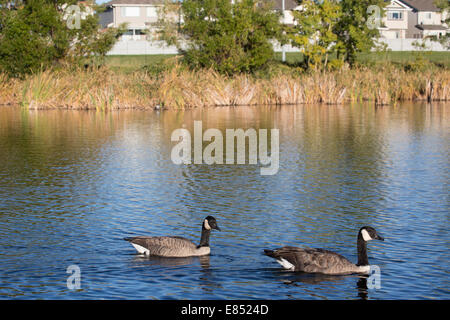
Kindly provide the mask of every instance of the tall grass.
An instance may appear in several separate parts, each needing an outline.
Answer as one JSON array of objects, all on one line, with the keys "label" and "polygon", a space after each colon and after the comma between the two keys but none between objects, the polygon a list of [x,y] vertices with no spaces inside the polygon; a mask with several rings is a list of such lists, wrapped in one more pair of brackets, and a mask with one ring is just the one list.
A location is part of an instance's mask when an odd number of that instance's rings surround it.
[{"label": "tall grass", "polygon": [[27,108],[34,109],[60,108],[110,110],[114,109],[153,108],[158,104],[166,108],[179,109],[214,106],[312,104],[343,104],[353,102],[370,101],[378,105],[394,105],[401,101],[450,101],[450,69],[428,69],[424,71],[406,71],[388,64],[377,69],[365,67],[329,72],[303,73],[287,72],[275,74],[268,78],[261,78],[244,74],[233,76],[220,75],[212,70],[191,71],[176,64],[159,74],[150,73],[143,70],[128,74],[114,72],[107,68],[88,70],[64,71],[48,70],[29,76],[23,80],[12,80],[0,74],[0,104],[20,104]]},{"label": "tall grass", "polygon": [[19,98],[18,100],[17,93],[18,93],[19,81],[16,79],[10,79],[5,75],[0,73],[0,105],[14,104],[18,104]]},{"label": "tall grass", "polygon": [[95,109],[99,110],[114,109],[145,108],[149,108],[154,106],[155,100],[152,95],[153,91],[151,86],[154,81],[144,74],[134,74],[130,75],[118,74],[106,69],[101,70],[96,70],[71,72],[57,71],[46,71],[30,76],[18,85],[22,91],[20,104],[30,109],[66,108],[69,109]]}]

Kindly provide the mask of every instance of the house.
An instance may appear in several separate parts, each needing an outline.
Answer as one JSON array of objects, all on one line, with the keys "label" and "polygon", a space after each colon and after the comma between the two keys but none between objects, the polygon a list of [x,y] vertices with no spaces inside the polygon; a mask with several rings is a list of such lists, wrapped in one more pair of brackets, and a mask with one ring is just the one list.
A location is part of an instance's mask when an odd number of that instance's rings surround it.
[{"label": "house", "polygon": [[[104,4],[105,10],[99,14],[100,18],[100,23],[103,28],[116,27],[123,23],[127,23],[129,28],[122,38],[125,40],[145,40],[146,31],[150,29],[152,24],[158,21],[158,9],[163,6],[165,0],[113,0]],[[289,24],[296,24],[292,14],[292,10],[297,10],[302,7],[299,4],[298,0],[271,0],[274,4],[274,9],[278,11],[282,11],[284,6],[284,20],[282,17],[282,22]],[[182,17],[174,17],[182,22]]]},{"label": "house", "polygon": [[285,24],[292,25],[296,25],[298,21],[295,21],[293,16],[292,11],[302,11],[302,7],[299,0],[272,0],[273,4],[273,9],[277,11],[279,11],[283,14],[280,21]]},{"label": "house", "polygon": [[122,37],[123,40],[147,40],[146,36],[153,23],[157,22],[158,18],[158,10],[164,4],[164,0],[113,0],[104,4],[106,10],[99,14],[100,18],[100,23],[104,28],[113,27],[118,27],[123,23],[128,23],[128,30]]},{"label": "house", "polygon": [[447,13],[442,13],[439,8],[434,4],[435,0],[398,0],[413,9],[408,13],[408,28],[406,34],[406,38],[422,39],[429,36],[435,36],[440,37],[450,32],[449,26],[444,23]]},{"label": "house", "polygon": [[387,39],[405,39],[407,35],[409,23],[409,14],[413,9],[399,0],[392,0],[385,8],[385,14],[382,20],[382,24],[379,29],[381,37]]}]

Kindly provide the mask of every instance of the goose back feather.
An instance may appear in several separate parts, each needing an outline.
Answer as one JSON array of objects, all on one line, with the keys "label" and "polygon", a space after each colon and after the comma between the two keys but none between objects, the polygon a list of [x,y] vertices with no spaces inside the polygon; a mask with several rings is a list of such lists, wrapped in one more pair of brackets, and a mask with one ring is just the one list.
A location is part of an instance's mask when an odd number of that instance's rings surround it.
[{"label": "goose back feather", "polygon": [[152,256],[169,257],[179,257],[202,256],[210,254],[209,240],[211,231],[213,229],[220,230],[214,217],[208,215],[203,222],[200,243],[199,245],[194,244],[192,241],[183,237],[175,236],[148,236],[128,237],[123,239],[132,244],[135,249],[141,254]]},{"label": "goose back feather", "polygon": [[130,242],[136,249],[140,253],[153,256],[172,257],[179,257],[198,256],[210,254],[210,247],[198,247],[191,241],[185,238],[176,236],[161,236],[151,237],[139,236],[141,237],[125,238],[125,240]]},{"label": "goose back feather", "polygon": [[359,268],[344,257],[331,251],[315,248],[302,248],[287,246],[273,250],[264,250],[266,255],[275,259],[285,268],[294,271],[300,271],[310,273],[337,274],[344,274],[355,273],[359,271]]},{"label": "goose back feather", "polygon": [[374,228],[366,226],[359,229],[357,240],[358,263],[354,264],[341,255],[331,251],[323,249],[302,248],[290,246],[287,246],[273,250],[264,250],[264,254],[273,258],[286,269],[293,271],[298,271],[310,273],[318,273],[334,275],[340,275],[356,273],[369,273],[370,267],[367,255],[367,242],[371,240],[385,240],[379,236]]}]

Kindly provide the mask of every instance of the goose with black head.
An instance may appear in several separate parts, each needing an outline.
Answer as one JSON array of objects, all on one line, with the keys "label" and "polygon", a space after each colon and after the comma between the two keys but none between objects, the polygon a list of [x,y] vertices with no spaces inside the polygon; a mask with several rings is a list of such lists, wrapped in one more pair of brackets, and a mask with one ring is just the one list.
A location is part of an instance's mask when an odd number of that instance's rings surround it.
[{"label": "goose with black head", "polygon": [[141,254],[152,256],[169,257],[181,257],[202,256],[210,254],[210,247],[209,242],[211,231],[212,229],[220,231],[220,229],[215,218],[210,215],[203,220],[202,227],[201,237],[199,245],[194,244],[191,240],[182,237],[174,236],[157,236],[151,237],[145,236],[123,238],[127,241]]},{"label": "goose with black head", "polygon": [[379,240],[384,241],[384,238],[380,236],[374,228],[368,226],[364,226],[358,231],[357,242],[358,262],[354,264],[344,257],[334,252],[322,249],[302,248],[288,246],[273,250],[264,250],[264,254],[275,259],[281,265],[287,270],[304,272],[309,273],[319,273],[335,275],[358,273],[369,273],[370,269],[367,253],[367,242],[373,240]]}]

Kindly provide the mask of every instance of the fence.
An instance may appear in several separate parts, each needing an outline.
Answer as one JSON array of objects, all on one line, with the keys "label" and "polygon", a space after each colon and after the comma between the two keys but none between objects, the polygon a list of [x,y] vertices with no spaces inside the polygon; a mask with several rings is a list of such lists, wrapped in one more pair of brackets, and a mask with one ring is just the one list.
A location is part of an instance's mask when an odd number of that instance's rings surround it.
[{"label": "fence", "polygon": [[381,41],[387,44],[389,50],[395,51],[417,51],[422,50],[413,44],[417,43],[422,44],[424,43],[426,48],[424,49],[427,51],[445,51],[450,52],[450,50],[446,49],[441,43],[434,41],[418,39],[381,39]]},{"label": "fence", "polygon": [[164,42],[160,41],[151,41],[153,42],[142,40],[119,40],[114,46],[108,53],[108,55],[144,55],[167,54],[176,54],[179,52],[175,46],[167,46]]},{"label": "fence", "polygon": [[[166,54],[177,54],[179,50],[174,46],[167,46],[164,42],[158,41],[153,41],[153,42],[142,40],[119,40],[108,54],[109,55],[143,55]],[[446,49],[438,42],[427,40],[428,41],[414,39],[381,39],[381,41],[387,44],[388,48],[393,51],[416,51],[420,49],[413,44],[417,42],[421,43],[424,41],[426,46],[426,50],[437,51],[445,51],[450,52],[450,50]],[[288,45],[285,45],[285,52],[299,52],[299,50]],[[282,51],[282,47],[278,44],[274,44],[274,49],[277,53]]]}]

